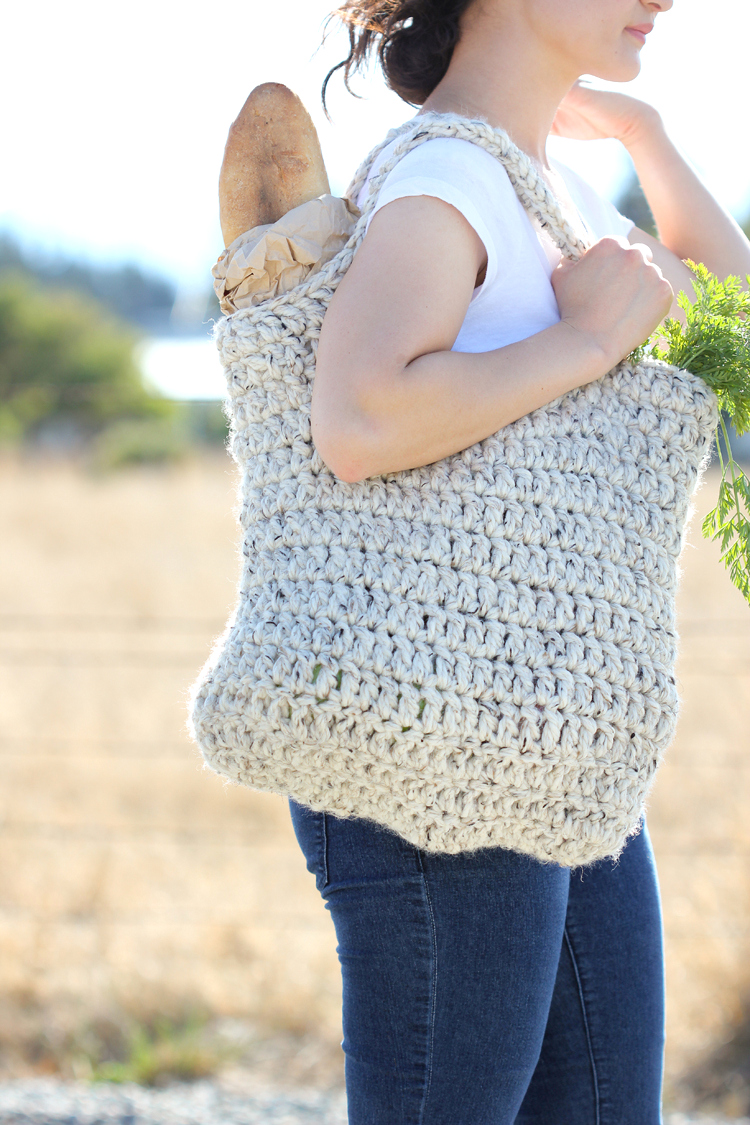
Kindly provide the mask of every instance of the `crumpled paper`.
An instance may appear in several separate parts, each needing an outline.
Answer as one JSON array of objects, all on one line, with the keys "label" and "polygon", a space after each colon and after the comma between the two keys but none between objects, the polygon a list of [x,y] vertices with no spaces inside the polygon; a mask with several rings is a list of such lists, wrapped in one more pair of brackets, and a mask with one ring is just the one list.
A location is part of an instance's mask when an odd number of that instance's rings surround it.
[{"label": "crumpled paper", "polygon": [[312,272],[319,269],[342,249],[348,240],[359,215],[357,208],[347,200],[329,195],[322,195],[295,208],[275,223],[256,227],[242,234],[222,253],[212,271],[215,289],[222,311],[227,314],[255,305],[270,297],[290,291]]}]

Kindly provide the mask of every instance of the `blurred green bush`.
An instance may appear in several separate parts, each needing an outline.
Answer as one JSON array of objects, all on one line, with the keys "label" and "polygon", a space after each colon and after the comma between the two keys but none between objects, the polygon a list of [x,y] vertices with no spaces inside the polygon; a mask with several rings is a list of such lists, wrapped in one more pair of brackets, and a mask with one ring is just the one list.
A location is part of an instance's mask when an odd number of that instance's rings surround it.
[{"label": "blurred green bush", "polygon": [[71,292],[41,290],[21,273],[0,276],[0,441],[16,440],[30,436],[52,418],[71,422],[83,437],[91,437],[117,418],[164,419],[175,413],[176,404],[146,392],[133,356],[137,333],[93,301]]},{"label": "blurred green bush", "polygon": [[104,428],[90,444],[89,459],[91,466],[98,470],[107,471],[138,463],[172,463],[180,460],[199,445],[223,445],[227,436],[227,421],[219,402],[170,403],[175,408],[167,417],[123,418]]},{"label": "blurred green bush", "polygon": [[177,403],[146,390],[134,354],[141,334],[94,299],[80,293],[40,287],[38,280],[18,271],[0,272],[0,445],[32,443],[56,434],[64,439],[56,443],[87,452],[91,464],[97,469],[113,469],[137,462],[171,462],[184,457],[194,446],[224,444],[227,431],[226,420],[219,402]]},{"label": "blurred green bush", "polygon": [[132,1082],[145,1086],[162,1086],[174,1082],[189,1082],[211,1077],[237,1054],[215,1036],[206,1035],[206,1020],[195,1016],[183,1022],[174,1022],[162,1017],[155,1020],[152,1026],[138,1025],[131,1027],[118,1054],[120,1058],[102,1059],[96,1049],[87,1056],[92,1081],[123,1083]]}]

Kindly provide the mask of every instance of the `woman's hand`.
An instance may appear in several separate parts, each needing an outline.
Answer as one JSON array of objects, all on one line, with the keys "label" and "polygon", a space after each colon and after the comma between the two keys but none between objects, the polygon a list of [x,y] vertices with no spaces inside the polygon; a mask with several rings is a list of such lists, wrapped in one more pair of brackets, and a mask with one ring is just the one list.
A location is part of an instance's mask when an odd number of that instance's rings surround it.
[{"label": "woman's hand", "polygon": [[671,286],[654,262],[650,248],[644,245],[633,245],[615,238],[604,238],[598,242],[575,263],[564,260],[551,276],[562,321],[581,332],[596,344],[612,366],[645,341],[669,313],[674,293]]},{"label": "woman's hand", "polygon": [[552,126],[552,135],[581,140],[618,139],[627,147],[636,142],[643,132],[658,125],[660,121],[658,112],[650,105],[624,94],[598,90],[576,82],[560,104]]}]

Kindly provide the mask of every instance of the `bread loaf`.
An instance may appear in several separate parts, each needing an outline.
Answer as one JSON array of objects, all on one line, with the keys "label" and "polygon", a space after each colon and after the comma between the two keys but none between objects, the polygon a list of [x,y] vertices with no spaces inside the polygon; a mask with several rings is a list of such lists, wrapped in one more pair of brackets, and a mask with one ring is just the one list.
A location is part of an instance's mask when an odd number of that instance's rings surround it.
[{"label": "bread loaf", "polygon": [[230,129],[219,179],[220,218],[226,248],[240,235],[253,227],[274,222],[296,207],[330,190],[316,129],[302,102],[290,89],[280,83],[264,83],[252,91]]}]

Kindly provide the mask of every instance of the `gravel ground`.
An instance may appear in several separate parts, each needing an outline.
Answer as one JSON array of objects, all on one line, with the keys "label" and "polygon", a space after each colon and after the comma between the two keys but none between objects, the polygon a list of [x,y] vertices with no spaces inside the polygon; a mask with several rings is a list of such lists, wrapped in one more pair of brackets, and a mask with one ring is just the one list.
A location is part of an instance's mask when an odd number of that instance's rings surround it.
[{"label": "gravel ground", "polygon": [[[269,1090],[237,1094],[209,1081],[154,1090],[131,1085],[93,1085],[69,1083],[48,1079],[28,1079],[0,1083],[0,1125],[316,1125],[347,1125],[344,1094],[304,1090],[289,1092]],[[729,1125],[720,1119],[674,1114],[665,1117],[665,1125]],[[734,1120],[731,1125],[750,1125],[750,1119]]]},{"label": "gravel ground", "polygon": [[174,1086],[160,1090],[150,1090],[134,1085],[93,1085],[68,1083],[47,1079],[32,1079],[0,1083],[0,1125],[346,1125],[344,1094],[304,1090],[287,1093],[280,1091],[261,1091],[239,1094],[228,1091],[211,1082]]}]

